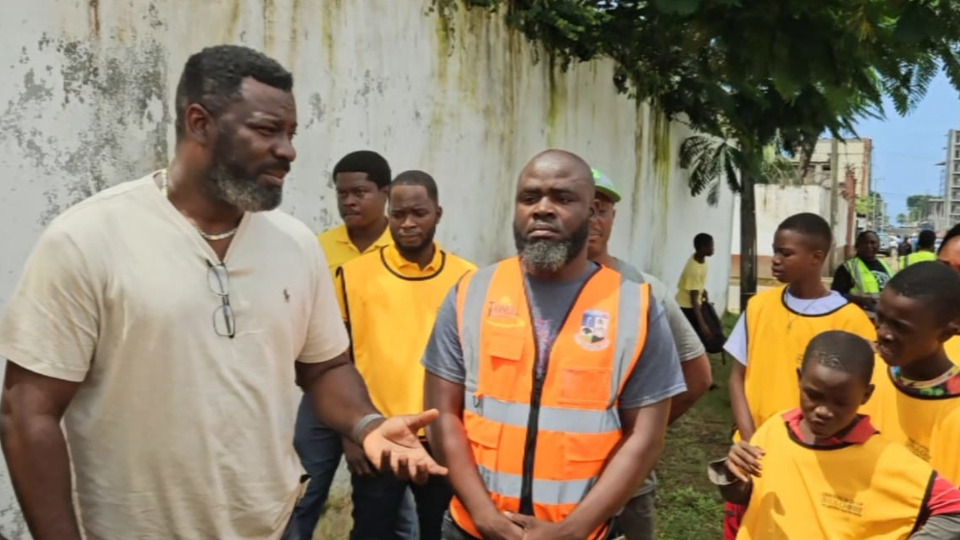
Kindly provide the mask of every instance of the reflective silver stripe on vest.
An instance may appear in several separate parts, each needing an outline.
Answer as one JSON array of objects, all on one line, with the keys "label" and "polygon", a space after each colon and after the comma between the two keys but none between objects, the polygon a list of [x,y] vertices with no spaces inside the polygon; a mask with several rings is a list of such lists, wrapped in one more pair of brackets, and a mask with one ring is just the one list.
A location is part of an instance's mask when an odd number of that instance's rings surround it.
[{"label": "reflective silver stripe on vest", "polygon": [[849,273],[854,281],[854,286],[851,293],[858,294],[864,294],[865,288],[860,271],[860,265],[858,259],[854,258],[847,261],[845,264]]},{"label": "reflective silver stripe on vest", "polygon": [[[538,430],[571,433],[602,433],[615,430],[619,430],[621,426],[619,416],[615,410],[590,410],[559,408],[541,406],[539,414]],[[464,409],[501,424],[522,428],[528,425],[530,408],[528,404],[507,402],[488,396],[474,400],[474,394],[467,393],[464,404]]]},{"label": "reflective silver stripe on vest", "polygon": [[[561,481],[533,479],[532,494],[534,503],[546,505],[579,504],[598,479],[594,478],[589,479]],[[488,491],[505,496],[520,499],[522,476],[513,474],[492,471],[482,466],[478,466],[478,471]]]},{"label": "reflective silver stripe on vest", "polygon": [[618,397],[621,384],[629,375],[627,371],[633,362],[638,338],[637,334],[641,319],[648,317],[648,305],[641,306],[641,288],[650,285],[642,285],[629,280],[621,274],[619,290],[619,304],[616,321],[617,332],[614,347],[614,369],[610,391],[611,400],[608,405],[609,409],[614,406]]},{"label": "reflective silver stripe on vest", "polygon": [[477,388],[479,368],[479,336],[484,314],[487,293],[495,271],[500,265],[493,265],[477,270],[468,284],[462,312],[460,333],[461,347],[465,368],[465,403],[471,400]]}]

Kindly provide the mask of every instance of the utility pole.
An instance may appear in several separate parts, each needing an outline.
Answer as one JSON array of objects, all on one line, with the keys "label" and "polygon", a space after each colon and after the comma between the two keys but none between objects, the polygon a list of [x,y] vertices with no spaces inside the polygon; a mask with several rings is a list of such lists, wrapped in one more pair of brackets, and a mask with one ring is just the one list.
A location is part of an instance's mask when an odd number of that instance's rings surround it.
[{"label": "utility pole", "polygon": [[[836,230],[838,225],[837,220],[838,211],[839,169],[839,140],[834,136],[831,140],[831,152],[830,156],[831,178],[830,203],[830,224],[831,230]],[[828,260],[829,264],[829,270],[832,274],[837,265],[836,256],[836,249],[832,245]]]}]

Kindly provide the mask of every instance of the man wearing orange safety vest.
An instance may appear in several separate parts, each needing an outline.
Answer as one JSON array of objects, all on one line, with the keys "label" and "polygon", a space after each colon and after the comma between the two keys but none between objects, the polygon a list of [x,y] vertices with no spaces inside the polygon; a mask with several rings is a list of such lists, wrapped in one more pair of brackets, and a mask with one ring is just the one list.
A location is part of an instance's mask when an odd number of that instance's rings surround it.
[{"label": "man wearing orange safety vest", "polygon": [[594,197],[593,173],[582,159],[565,151],[549,150],[535,157],[522,171],[516,193],[514,232],[518,256],[469,274],[451,292],[440,309],[423,361],[426,370],[425,403],[440,410],[440,418],[427,433],[436,458],[450,469],[449,478],[455,494],[442,530],[444,540],[489,539],[605,539],[611,518],[627,502],[653,468],[661,448],[670,409],[670,398],[686,390],[669,326],[660,305],[650,300],[649,285],[627,280],[616,271],[588,261],[586,246]]}]

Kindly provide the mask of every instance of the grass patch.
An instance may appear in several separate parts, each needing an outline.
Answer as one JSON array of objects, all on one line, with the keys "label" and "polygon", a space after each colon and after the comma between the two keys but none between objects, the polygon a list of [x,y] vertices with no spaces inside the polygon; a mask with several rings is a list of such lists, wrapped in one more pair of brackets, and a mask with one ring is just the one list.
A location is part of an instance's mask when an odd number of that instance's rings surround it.
[{"label": "grass patch", "polygon": [[[729,449],[733,420],[728,391],[728,377],[733,359],[728,357],[724,366],[719,355],[713,355],[712,360],[714,382],[719,386],[705,395],[669,429],[664,450],[657,466],[659,481],[656,500],[658,540],[694,540],[720,538],[722,525],[722,500],[717,489],[709,482],[706,473],[706,462],[725,456]],[[313,540],[339,540],[348,538],[352,525],[350,496],[346,494],[329,499],[326,511],[315,533]],[[728,336],[736,320],[736,315],[726,314],[723,321]]]},{"label": "grass patch", "polygon": [[[716,487],[709,482],[706,473],[706,462],[725,456],[729,449],[733,420],[728,391],[728,379],[733,359],[728,357],[724,365],[719,354],[711,357],[714,378],[717,388],[707,393],[683,416],[670,427],[657,469],[659,480],[656,501],[658,540],[688,540],[722,537],[722,500]],[[728,335],[736,321],[736,315],[726,314],[723,321]]]}]

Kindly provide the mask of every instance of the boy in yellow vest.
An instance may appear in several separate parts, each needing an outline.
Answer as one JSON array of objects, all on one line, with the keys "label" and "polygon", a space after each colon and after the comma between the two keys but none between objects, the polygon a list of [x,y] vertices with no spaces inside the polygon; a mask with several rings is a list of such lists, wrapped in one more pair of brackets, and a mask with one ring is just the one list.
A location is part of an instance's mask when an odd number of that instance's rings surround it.
[{"label": "boy in yellow vest", "polygon": [[863,411],[871,416],[885,438],[902,443],[954,483],[960,482],[960,367],[944,351],[944,343],[955,336],[960,315],[960,275],[939,262],[921,262],[910,266],[897,274],[888,284],[881,296],[878,308],[877,352],[887,365],[875,374],[876,394]]},{"label": "boy in yellow vest", "polygon": [[[736,427],[735,440],[750,440],[756,428],[772,416],[787,408],[795,406],[800,398],[795,374],[809,341],[818,334],[828,330],[846,330],[873,342],[875,338],[874,327],[862,310],[839,294],[826,288],[821,279],[821,268],[832,246],[832,233],[826,221],[814,213],[801,213],[788,218],[781,223],[774,236],[773,276],[786,285],[760,292],[752,298],[725,345],[725,349],[735,360],[731,371],[729,387]],[[737,517],[742,510],[729,505],[725,513],[728,528],[736,529]]]},{"label": "boy in yellow vest", "polygon": [[[420,411],[423,403],[424,373],[420,360],[432,330],[438,309],[448,292],[469,271],[477,269],[473,264],[441,249],[433,240],[442,214],[436,182],[423,171],[407,171],[399,174],[390,186],[388,220],[392,244],[345,263],[336,274],[336,288],[344,319],[351,336],[351,353],[357,369],[364,379],[373,402],[385,415],[407,410]],[[390,476],[376,474],[359,446],[344,438],[343,449],[352,478],[353,517],[354,525],[350,538],[358,540],[392,538],[408,484]],[[443,516],[453,494],[445,477],[432,477],[422,486],[410,485],[415,498],[420,540],[439,540]]]},{"label": "boy in yellow vest", "polygon": [[799,374],[800,406],[770,418],[756,431],[750,443],[741,441],[733,445],[725,461],[711,463],[710,478],[719,485],[726,499],[748,506],[736,538],[740,540],[814,539],[849,540],[960,539],[960,491],[921,460],[899,445],[881,437],[867,416],[857,414],[858,407],[869,400],[874,389],[870,382],[874,367],[874,354],[870,344],[856,335],[841,331],[829,331],[814,337],[807,348]]}]

